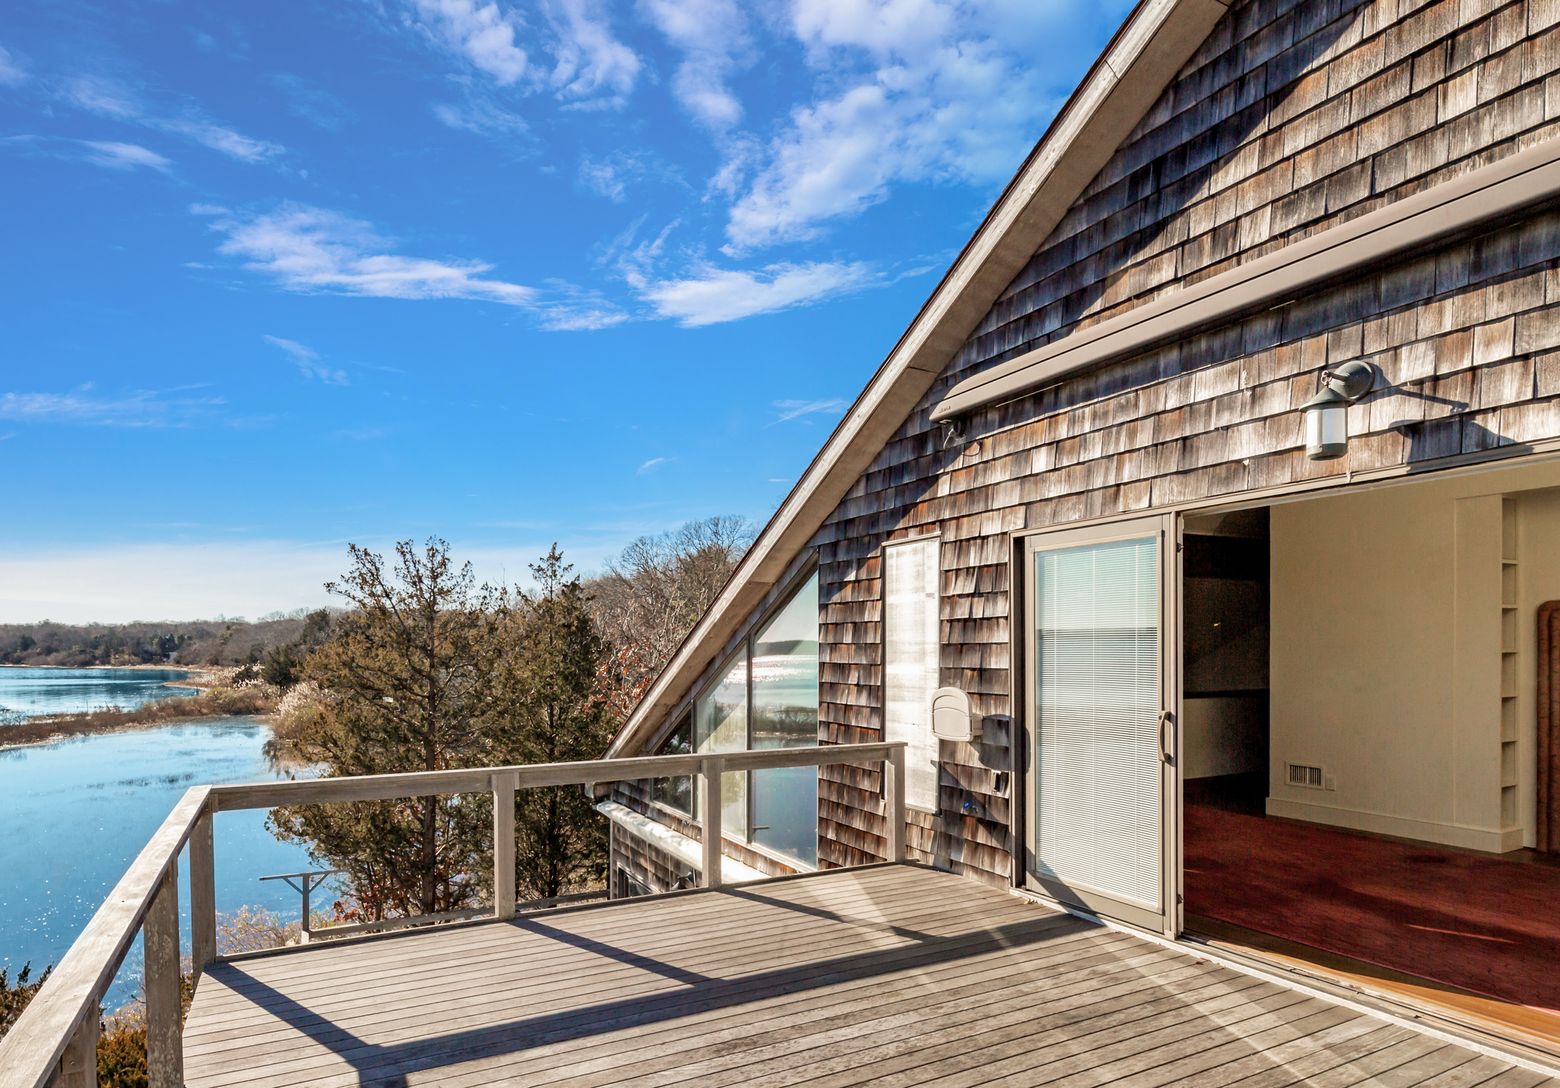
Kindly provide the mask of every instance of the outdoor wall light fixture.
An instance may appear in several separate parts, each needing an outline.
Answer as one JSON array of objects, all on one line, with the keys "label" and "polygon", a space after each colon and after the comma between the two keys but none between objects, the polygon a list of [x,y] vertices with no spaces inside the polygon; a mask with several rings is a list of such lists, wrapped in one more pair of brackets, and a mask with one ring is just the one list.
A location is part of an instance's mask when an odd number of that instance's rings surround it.
[{"label": "outdoor wall light fixture", "polygon": [[1305,446],[1308,459],[1321,461],[1340,458],[1348,452],[1347,409],[1375,388],[1378,373],[1372,364],[1355,361],[1322,373],[1322,389],[1300,407],[1305,419]]}]

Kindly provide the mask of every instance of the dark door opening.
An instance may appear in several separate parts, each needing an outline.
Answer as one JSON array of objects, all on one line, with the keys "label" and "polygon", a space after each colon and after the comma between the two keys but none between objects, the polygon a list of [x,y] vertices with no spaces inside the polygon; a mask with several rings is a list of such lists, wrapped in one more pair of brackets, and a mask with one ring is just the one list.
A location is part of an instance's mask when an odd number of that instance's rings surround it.
[{"label": "dark door opening", "polygon": [[[1188,517],[1183,526],[1182,806],[1185,932],[1430,1005],[1455,1018],[1560,1051],[1560,857],[1522,845],[1532,822],[1522,800],[1524,654],[1532,631],[1525,598],[1545,595],[1544,579],[1560,579],[1560,492],[1537,492],[1531,519],[1513,496],[1441,494],[1433,483],[1236,513]],[[1554,548],[1543,548],[1542,503],[1554,504]],[[1492,636],[1486,691],[1479,638],[1486,620]],[[1531,587],[1510,573],[1539,554]],[[1529,529],[1524,549],[1513,542],[1518,523]],[[1486,587],[1479,555],[1492,556]]]}]

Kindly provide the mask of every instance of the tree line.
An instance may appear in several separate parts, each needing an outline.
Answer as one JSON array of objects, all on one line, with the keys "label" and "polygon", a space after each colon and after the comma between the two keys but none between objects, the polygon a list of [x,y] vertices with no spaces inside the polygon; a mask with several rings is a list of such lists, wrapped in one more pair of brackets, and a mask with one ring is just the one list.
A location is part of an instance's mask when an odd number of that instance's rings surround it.
[{"label": "tree line", "polygon": [[162,664],[185,666],[257,666],[272,649],[297,641],[316,613],[302,608],[293,612],[273,614],[252,622],[241,619],[229,619],[73,625],[48,621],[26,624],[0,624],[0,665],[87,667]]}]

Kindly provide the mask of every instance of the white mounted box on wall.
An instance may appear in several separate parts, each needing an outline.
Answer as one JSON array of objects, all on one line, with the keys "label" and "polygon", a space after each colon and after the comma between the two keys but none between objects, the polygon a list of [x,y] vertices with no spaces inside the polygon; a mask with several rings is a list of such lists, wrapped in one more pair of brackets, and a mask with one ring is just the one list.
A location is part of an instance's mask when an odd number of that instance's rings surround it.
[{"label": "white mounted box on wall", "polygon": [[940,740],[972,741],[978,739],[979,733],[971,716],[969,696],[959,688],[946,687],[935,690],[931,702],[932,734]]}]

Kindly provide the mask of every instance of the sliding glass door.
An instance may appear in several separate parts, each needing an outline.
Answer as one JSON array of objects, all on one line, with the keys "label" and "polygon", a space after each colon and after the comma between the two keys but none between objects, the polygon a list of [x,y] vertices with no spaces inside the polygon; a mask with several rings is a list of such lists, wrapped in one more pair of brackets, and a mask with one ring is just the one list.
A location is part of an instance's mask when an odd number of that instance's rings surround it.
[{"label": "sliding glass door", "polygon": [[1025,626],[1028,682],[1026,834],[1028,885],[1063,902],[1158,931],[1164,930],[1169,894],[1167,817],[1173,781],[1174,720],[1167,674],[1169,624],[1165,620],[1172,552],[1167,520],[1157,518],[1110,526],[1045,534],[1028,540],[1024,573],[1028,602]]}]

